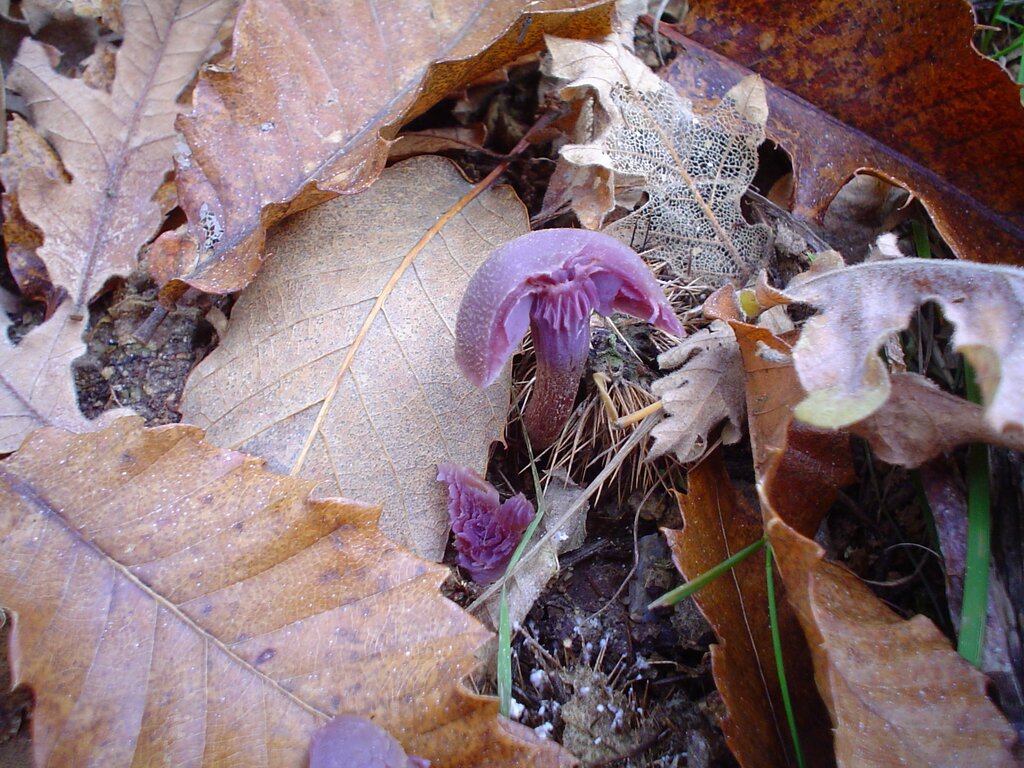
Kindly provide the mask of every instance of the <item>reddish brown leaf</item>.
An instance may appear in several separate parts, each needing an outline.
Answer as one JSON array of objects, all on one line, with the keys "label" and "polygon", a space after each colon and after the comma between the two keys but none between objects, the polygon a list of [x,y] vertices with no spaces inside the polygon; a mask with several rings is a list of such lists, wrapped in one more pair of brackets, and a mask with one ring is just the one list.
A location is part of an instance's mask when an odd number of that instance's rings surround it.
[{"label": "reddish brown leaf", "polygon": [[[721,642],[711,648],[712,670],[728,714],[721,724],[728,744],[742,766],[783,766],[796,765],[781,697],[772,646],[768,616],[767,587],[763,555],[754,555],[693,595]],[[677,566],[686,579],[692,579],[761,537],[762,528],[758,513],[735,492],[719,452],[715,451],[688,474],[688,494],[676,494],[685,525],[682,531],[664,531]],[[808,651],[795,615],[781,599],[780,626],[787,676],[808,765],[823,766],[833,764],[828,716],[816,691]]]},{"label": "reddish brown leaf", "polygon": [[768,88],[768,135],[791,154],[796,180],[793,204],[796,215],[821,219],[830,200],[848,179],[863,169],[906,187],[924,203],[944,237],[961,258],[1021,264],[1024,240],[1024,122],[1018,88],[998,65],[985,59],[970,45],[975,25],[970,5],[962,0],[917,0],[879,5],[838,0],[786,3],[768,0],[694,0],[681,28],[683,44],[665,77],[689,98],[713,101],[752,71],[762,75]]},{"label": "reddish brown leaf", "polygon": [[497,719],[496,700],[471,694],[459,682],[475,666],[474,651],[489,635],[475,620],[437,593],[448,569],[419,560],[389,542],[376,528],[377,509],[350,500],[308,500],[311,482],[266,473],[260,460],[209,446],[197,428],[175,425],[146,431],[138,418],[128,418],[103,431],[80,436],[49,428],[33,433],[19,452],[0,465],[0,545],[4,553],[0,600],[15,612],[12,655],[15,680],[34,688],[33,745],[37,765],[133,765],[304,766],[313,730],[341,711],[367,716],[391,732],[409,753],[430,757],[434,766],[561,766],[569,759],[553,743],[538,743],[530,730]]},{"label": "reddish brown leaf", "polygon": [[[383,168],[389,143],[403,122],[427,109],[451,91],[543,44],[544,34],[587,37],[607,32],[612,4],[606,0],[552,0],[541,7],[519,0],[456,2],[438,6],[410,5],[379,17],[373,5],[325,7],[313,12],[308,2],[249,0],[239,12],[231,58],[202,75],[194,93],[194,112],[178,124],[188,143],[188,153],[178,162],[178,193],[189,220],[188,228],[159,238],[154,259],[169,266],[186,282],[205,291],[224,292],[242,289],[260,268],[266,228],[283,217],[340,193],[358,192],[372,182]],[[165,299],[181,291],[181,284],[168,287]]]},{"label": "reddish brown leaf", "polygon": [[171,169],[177,96],[193,77],[233,5],[227,0],[205,1],[136,0],[124,3],[125,40],[117,55],[117,72],[110,94],[54,72],[54,50],[28,39],[22,45],[7,84],[25,96],[38,131],[55,147],[72,180],[53,177],[40,168],[24,168],[17,183],[18,202],[25,218],[41,230],[45,240],[38,252],[55,286],[69,291],[74,317],[84,317],[86,304],[112,275],[128,273],[135,265],[140,247],[157,232],[163,213],[152,198]]}]

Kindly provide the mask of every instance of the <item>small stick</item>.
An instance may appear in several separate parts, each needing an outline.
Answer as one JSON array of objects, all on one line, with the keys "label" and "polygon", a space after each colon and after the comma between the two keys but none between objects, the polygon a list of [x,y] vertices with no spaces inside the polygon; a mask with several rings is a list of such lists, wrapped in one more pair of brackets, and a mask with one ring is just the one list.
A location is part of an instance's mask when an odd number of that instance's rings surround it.
[{"label": "small stick", "polygon": [[659,400],[634,412],[620,418],[613,422],[615,427],[620,428],[624,428],[642,420],[648,416],[657,413],[663,409],[663,401]]},{"label": "small stick", "polygon": [[608,376],[600,372],[595,372],[592,377],[600,399],[604,407],[609,420],[614,423],[618,418],[618,412],[608,393],[607,385],[610,380]]}]

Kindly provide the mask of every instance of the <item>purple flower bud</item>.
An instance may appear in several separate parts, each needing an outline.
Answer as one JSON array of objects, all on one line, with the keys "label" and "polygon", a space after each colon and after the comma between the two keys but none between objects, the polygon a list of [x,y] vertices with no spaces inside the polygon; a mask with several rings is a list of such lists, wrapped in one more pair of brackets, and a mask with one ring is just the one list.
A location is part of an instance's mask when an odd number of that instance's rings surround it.
[{"label": "purple flower bud", "polygon": [[496,249],[472,277],[459,308],[456,331],[456,360],[463,373],[477,386],[484,387],[492,383],[530,327],[538,361],[535,389],[525,415],[527,430],[535,447],[543,449],[556,439],[569,415],[585,365],[590,339],[589,321],[592,310],[606,316],[618,311],[643,319],[678,337],[685,334],[653,274],[638,255],[619,241],[601,233],[576,229],[547,229],[523,235]]},{"label": "purple flower bud", "polygon": [[438,480],[448,484],[449,510],[458,558],[458,564],[468,572],[474,581],[483,584],[491,583],[503,574],[524,532],[534,518],[534,508],[521,493],[500,503],[497,490],[471,469],[448,463],[438,465]]}]

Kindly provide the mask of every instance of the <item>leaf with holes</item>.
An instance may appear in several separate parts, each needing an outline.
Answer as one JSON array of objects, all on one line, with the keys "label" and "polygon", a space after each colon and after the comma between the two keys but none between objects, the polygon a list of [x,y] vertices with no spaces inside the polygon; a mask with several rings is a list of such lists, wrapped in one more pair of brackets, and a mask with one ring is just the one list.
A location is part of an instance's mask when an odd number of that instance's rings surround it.
[{"label": "leaf with holes", "polygon": [[1014,267],[928,259],[900,259],[870,262],[846,268],[834,253],[830,258],[817,257],[810,271],[783,291],[760,285],[763,303],[807,303],[822,311],[807,322],[793,351],[795,367],[808,397],[795,408],[798,418],[821,427],[836,428],[852,424],[873,414],[889,399],[892,383],[877,350],[890,336],[906,328],[916,307],[930,300],[938,303],[947,319],[954,325],[953,347],[966,356],[976,370],[985,405],[985,417],[996,431],[1024,429],[1024,405],[1018,394],[1024,386],[1024,344],[1015,330],[1024,324],[1024,270]]},{"label": "leaf with holes", "polygon": [[831,200],[851,177],[864,171],[906,188],[927,208],[941,234],[962,259],[1024,264],[1024,138],[1020,89],[998,64],[981,56],[971,43],[976,29],[973,7],[962,0],[914,0],[880,5],[839,0],[782,3],[775,0],[694,0],[677,31],[664,24],[660,30],[680,43],[664,77],[677,91],[700,104],[710,105],[753,71],[765,80],[769,115],[766,135],[791,155],[794,172],[793,210],[797,215],[822,221]]},{"label": "leaf with holes", "polygon": [[471,187],[447,160],[424,156],[389,168],[372,188],[357,196],[340,198],[289,219],[269,241],[274,257],[236,304],[226,336],[219,347],[194,370],[187,383],[181,406],[185,420],[205,427],[212,442],[264,456],[274,468],[320,481],[328,494],[342,493],[383,503],[382,528],[390,537],[429,559],[441,559],[449,526],[445,488],[436,481],[436,465],[445,461],[483,470],[491,441],[501,438],[509,399],[508,372],[486,391],[475,388],[455,367],[453,334],[459,303],[471,275],[494,248],[529,229],[525,210],[508,187],[488,191],[429,239],[421,252],[417,245]]},{"label": "leaf with holes", "polygon": [[216,38],[217,30],[234,9],[230,0],[171,2],[167,0],[136,0],[124,3],[125,40],[117,54],[117,69],[110,93],[54,72],[54,50],[28,39],[19,51],[7,85],[25,97],[37,130],[56,148],[71,183],[40,168],[22,171],[17,186],[18,203],[26,219],[42,231],[44,241],[38,252],[55,286],[68,291],[74,316],[84,316],[86,305],[110,277],[128,273],[136,264],[139,249],[157,232],[164,215],[153,197],[172,168],[178,96],[195,74]]},{"label": "leaf with holes", "polygon": [[[601,42],[551,39],[549,74],[565,82],[563,97],[585,104],[576,127],[575,143],[564,146],[553,186],[544,205],[549,211],[570,202],[586,227],[603,229],[654,259],[666,261],[672,274],[685,279],[699,276],[716,285],[731,280],[746,281],[764,260],[770,232],[766,226],[746,224],[740,210],[740,198],[753,179],[767,115],[763,86],[756,76],[741,83],[704,114],[697,114],[688,100],[679,96],[613,37]],[[641,205],[610,224],[605,219],[616,206],[631,208]]]},{"label": "leaf with holes", "polygon": [[50,428],[34,432],[16,454],[0,464],[0,602],[14,613],[11,655],[15,683],[26,683],[34,689],[33,748],[36,765],[83,765],[306,766],[311,736],[327,720],[342,711],[369,717],[392,733],[409,753],[428,757],[436,766],[564,766],[570,759],[553,744],[539,741],[530,730],[497,718],[497,700],[468,693],[460,681],[476,666],[474,652],[490,633],[437,591],[448,570],[420,560],[390,543],[376,528],[377,508],[341,499],[309,500],[310,482],[268,473],[258,459],[208,445],[197,428],[177,425],[145,430],[134,416],[100,432],[78,435]]}]

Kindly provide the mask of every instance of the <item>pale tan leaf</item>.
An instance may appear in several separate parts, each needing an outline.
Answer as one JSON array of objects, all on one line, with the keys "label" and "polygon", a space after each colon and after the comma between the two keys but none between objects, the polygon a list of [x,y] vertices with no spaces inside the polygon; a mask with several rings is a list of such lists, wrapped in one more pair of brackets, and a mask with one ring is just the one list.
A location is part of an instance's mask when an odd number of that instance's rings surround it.
[{"label": "pale tan leaf", "polygon": [[795,367],[808,396],[796,409],[797,417],[819,426],[835,428],[854,423],[876,411],[888,399],[892,383],[877,352],[892,334],[907,328],[914,309],[922,303],[935,300],[954,327],[953,346],[970,360],[977,373],[988,421],[997,431],[1024,429],[1024,402],[1019,395],[1024,387],[1024,341],[1017,329],[1024,327],[1024,271],[1014,267],[942,260],[910,258],[871,262],[845,268],[835,261],[813,268],[798,284],[781,291],[774,289],[760,291],[764,301],[808,303],[818,308],[821,313],[808,321],[794,350]]},{"label": "pale tan leaf", "polygon": [[125,39],[117,55],[117,71],[110,94],[57,74],[53,69],[53,50],[29,39],[23,43],[7,84],[25,97],[38,130],[54,146],[73,181],[68,183],[31,170],[22,174],[17,189],[22,213],[45,234],[39,253],[56,285],[69,291],[73,316],[84,316],[86,304],[111,276],[127,273],[135,265],[140,247],[156,233],[163,215],[153,198],[171,167],[175,139],[174,120],[178,111],[177,96],[193,77],[233,5],[230,0],[132,0],[124,4]]},{"label": "pale tan leaf", "polygon": [[674,372],[654,382],[651,388],[653,394],[661,398],[667,418],[653,428],[654,443],[650,453],[651,459],[672,452],[680,462],[687,463],[700,459],[709,447],[709,434],[722,423],[721,441],[728,444],[737,442],[741,438],[745,414],[745,392],[743,366],[735,336],[727,324],[716,320],[710,328],[703,329],[685,338],[682,343],[659,356],[659,366],[663,369],[678,368]]},{"label": "pale tan leaf", "polygon": [[909,467],[917,467],[932,458],[963,444],[980,442],[998,445],[1019,451],[1024,450],[1024,433],[1017,431],[998,431],[985,419],[982,407],[942,390],[929,380],[918,374],[892,374],[890,398],[869,417],[851,425],[850,431],[868,441],[877,457],[889,463]]},{"label": "pale tan leaf", "polygon": [[34,688],[33,745],[36,765],[156,766],[165,765],[304,768],[312,732],[341,711],[367,716],[392,733],[409,753],[428,757],[434,766],[561,766],[569,758],[553,744],[538,744],[530,730],[498,719],[495,699],[469,694],[460,681],[475,667],[474,652],[488,635],[481,625],[437,592],[448,570],[415,558],[386,540],[374,525],[378,508],[342,499],[310,500],[311,482],[267,473],[260,460],[210,446],[195,427],[173,425],[145,431],[136,417],[117,421],[110,429],[80,436],[50,428],[33,433],[16,455],[0,464],[0,541],[5,563],[0,572],[0,601],[15,614],[11,655],[15,681]]},{"label": "pale tan leaf", "polygon": [[204,426],[215,444],[244,449],[265,457],[273,468],[318,480],[324,491],[382,502],[381,528],[396,541],[434,561],[443,555],[448,526],[445,488],[436,481],[436,464],[449,461],[483,471],[490,442],[501,438],[509,397],[508,373],[484,392],[471,385],[455,367],[453,331],[463,290],[480,263],[498,245],[529,230],[525,211],[508,187],[487,192],[443,228],[409,264],[404,261],[421,238],[470,188],[447,159],[421,156],[391,168],[366,193],[335,200],[288,220],[268,242],[273,258],[235,306],[227,335],[219,348],[196,368],[186,385],[181,407],[185,420]]},{"label": "pale tan leaf", "polygon": [[16,346],[8,339],[5,316],[0,323],[0,454],[15,451],[28,433],[42,426],[57,426],[77,433],[104,427],[117,417],[129,413],[126,409],[105,412],[98,420],[90,421],[80,412],[70,368],[72,361],[85,353],[86,345],[81,340],[83,324],[70,318],[70,305],[66,301],[48,321],[33,329]]},{"label": "pale tan leaf", "polygon": [[[717,284],[730,280],[745,281],[764,260],[769,236],[767,226],[746,224],[738,202],[752,180],[757,166],[757,147],[763,140],[767,111],[764,86],[758,77],[748,78],[726,94],[709,114],[695,115],[691,104],[658,78],[631,52],[614,39],[598,42],[548,41],[552,57],[549,74],[570,83],[562,90],[565,98],[585,101],[577,128],[576,143],[561,148],[559,194],[568,197],[586,227],[600,228],[669,265],[673,273],[684,278],[699,276]],[[605,227],[605,219],[615,205],[632,208],[644,193],[646,198],[639,207]],[[545,208],[556,208],[559,201],[546,199]]]},{"label": "pale tan leaf", "polygon": [[[364,190],[383,170],[389,144],[404,123],[425,111],[453,91],[541,46],[545,32],[581,38],[607,33],[613,5],[609,0],[418,0],[390,5],[340,3],[311,5],[303,0],[248,0],[240,10],[231,56],[201,76],[195,90],[193,113],[179,124],[188,146],[178,163],[178,193],[189,220],[187,228],[160,236],[155,257],[169,266],[165,271],[204,291],[225,292],[243,289],[260,268],[267,228],[286,216],[339,194]],[[177,281],[166,289],[164,298],[172,298],[184,289]]]}]

